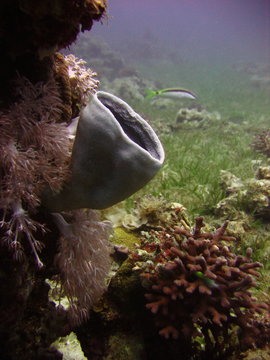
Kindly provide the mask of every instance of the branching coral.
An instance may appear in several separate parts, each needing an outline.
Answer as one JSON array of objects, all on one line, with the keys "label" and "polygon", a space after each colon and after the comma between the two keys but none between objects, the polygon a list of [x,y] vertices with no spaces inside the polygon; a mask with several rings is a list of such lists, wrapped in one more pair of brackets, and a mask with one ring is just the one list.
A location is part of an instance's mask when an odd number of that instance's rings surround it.
[{"label": "branching coral", "polygon": [[62,286],[63,294],[67,296],[70,303],[70,315],[72,323],[79,323],[87,317],[89,308],[96,302],[103,292],[106,286],[105,279],[108,274],[111,265],[110,258],[110,250],[109,235],[111,231],[111,227],[110,223],[106,221],[102,222],[99,220],[98,213],[92,210],[78,210],[62,215],[56,213],[54,215],[61,232],[59,252],[56,258],[56,263],[60,271],[60,279]]},{"label": "branching coral", "polygon": [[259,314],[270,307],[266,304],[257,302],[249,290],[256,285],[254,278],[259,276],[258,268],[262,267],[261,263],[251,261],[252,250],[248,248],[246,256],[238,256],[232,252],[228,246],[223,244],[223,241],[229,242],[235,239],[225,235],[227,223],[213,232],[204,233],[200,230],[204,227],[203,219],[199,217],[193,230],[176,227],[172,228],[167,227],[155,232],[155,241],[144,240],[137,256],[137,261],[144,256],[148,259],[141,276],[143,286],[147,288],[146,297],[147,302],[146,306],[155,316],[156,324],[160,329],[159,333],[166,338],[182,339],[197,346],[204,341],[205,350],[214,350],[221,353],[228,350],[231,334],[234,328],[238,330],[237,337],[241,348],[251,347],[255,343],[260,331],[252,320]]}]

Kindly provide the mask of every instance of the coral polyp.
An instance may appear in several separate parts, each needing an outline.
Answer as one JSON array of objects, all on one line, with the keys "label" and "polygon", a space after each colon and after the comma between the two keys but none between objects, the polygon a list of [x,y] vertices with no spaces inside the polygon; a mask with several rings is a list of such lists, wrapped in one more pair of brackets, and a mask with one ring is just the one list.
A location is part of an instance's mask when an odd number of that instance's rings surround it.
[{"label": "coral polyp", "polygon": [[197,346],[203,342],[207,348],[219,348],[220,352],[224,351],[234,328],[242,330],[237,333],[238,341],[241,348],[249,348],[259,331],[250,320],[269,308],[267,304],[257,302],[250,289],[256,286],[255,278],[260,275],[258,270],[263,266],[258,262],[252,262],[252,249],[248,249],[246,255],[237,255],[230,250],[229,244],[236,239],[225,235],[226,223],[214,232],[202,232],[203,218],[198,216],[194,229],[189,229],[182,227],[167,227],[155,232],[154,241],[144,240],[138,251],[138,263],[147,257],[141,276],[142,285],[146,288],[146,308],[152,312],[160,335],[166,338],[181,339]]}]

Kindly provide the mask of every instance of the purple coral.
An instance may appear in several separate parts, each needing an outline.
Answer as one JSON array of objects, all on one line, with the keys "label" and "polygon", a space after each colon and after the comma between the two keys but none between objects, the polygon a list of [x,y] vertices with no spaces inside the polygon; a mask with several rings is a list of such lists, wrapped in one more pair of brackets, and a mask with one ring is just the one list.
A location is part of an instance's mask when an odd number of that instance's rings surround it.
[{"label": "purple coral", "polygon": [[[159,334],[166,338],[184,339],[194,343],[200,338],[204,339],[205,347],[219,347],[219,351],[225,348],[234,325],[239,329],[238,338],[241,347],[251,347],[256,341],[256,337],[259,333],[259,328],[254,326],[253,320],[256,314],[260,314],[269,308],[268,304],[258,303],[249,290],[256,285],[254,278],[259,276],[258,268],[263,266],[258,262],[253,262],[251,258],[252,250],[248,249],[246,256],[234,254],[223,241],[231,241],[235,239],[224,235],[227,226],[227,222],[214,232],[204,233],[200,230],[204,226],[202,217],[197,217],[195,226],[192,231],[185,228],[165,228],[155,232],[156,241],[150,244],[145,240],[140,249],[147,251],[151,256],[144,271],[141,276],[143,286],[147,288],[146,297],[147,302],[146,306],[154,315],[156,324],[160,329]],[[224,342],[219,342],[222,337]]]}]

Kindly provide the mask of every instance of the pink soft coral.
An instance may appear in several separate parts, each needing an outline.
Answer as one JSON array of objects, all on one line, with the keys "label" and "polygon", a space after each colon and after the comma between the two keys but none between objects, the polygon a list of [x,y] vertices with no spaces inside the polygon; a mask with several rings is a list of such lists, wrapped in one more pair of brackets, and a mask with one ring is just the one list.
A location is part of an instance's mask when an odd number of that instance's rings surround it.
[{"label": "pink soft coral", "polygon": [[58,95],[57,86],[53,78],[45,84],[41,83],[33,84],[25,78],[19,77],[15,86],[17,102],[7,110],[0,112],[0,156],[1,160],[0,171],[1,176],[0,191],[0,207],[3,211],[1,227],[4,231],[4,236],[9,246],[15,250],[15,255],[19,256],[20,238],[25,235],[36,255],[39,266],[40,264],[37,255],[39,245],[33,236],[33,232],[39,228],[43,229],[43,225],[35,222],[29,214],[34,214],[40,203],[40,195],[45,187],[49,187],[54,191],[59,191],[69,173],[70,143],[66,124],[59,122],[62,103]]},{"label": "pink soft coral", "polygon": [[88,317],[89,308],[99,299],[106,287],[105,279],[108,274],[111,264],[110,257],[110,248],[109,235],[112,230],[110,222],[106,221],[100,221],[98,213],[93,210],[77,210],[61,215],[57,213],[54,214],[56,222],[61,232],[59,252],[56,257],[56,263],[60,271],[60,281],[62,285],[63,295],[66,295],[70,304],[69,312],[72,323],[79,323],[83,320]]}]

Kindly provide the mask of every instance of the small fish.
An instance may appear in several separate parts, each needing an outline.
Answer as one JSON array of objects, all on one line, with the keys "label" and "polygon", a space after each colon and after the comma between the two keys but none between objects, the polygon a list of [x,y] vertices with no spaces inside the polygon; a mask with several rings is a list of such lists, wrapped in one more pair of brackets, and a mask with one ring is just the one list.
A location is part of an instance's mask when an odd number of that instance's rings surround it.
[{"label": "small fish", "polygon": [[183,98],[196,99],[197,97],[195,94],[188,90],[180,88],[165,88],[167,89],[153,90],[149,89],[145,89],[146,95],[146,99],[151,99],[156,96],[160,96],[168,98],[177,98],[175,99]]},{"label": "small fish", "polygon": [[202,272],[198,271],[194,273],[194,275],[203,281],[207,287],[212,288],[218,288],[218,285],[214,280],[207,277],[202,273]]}]

